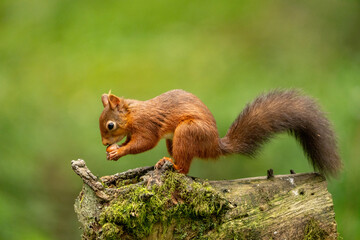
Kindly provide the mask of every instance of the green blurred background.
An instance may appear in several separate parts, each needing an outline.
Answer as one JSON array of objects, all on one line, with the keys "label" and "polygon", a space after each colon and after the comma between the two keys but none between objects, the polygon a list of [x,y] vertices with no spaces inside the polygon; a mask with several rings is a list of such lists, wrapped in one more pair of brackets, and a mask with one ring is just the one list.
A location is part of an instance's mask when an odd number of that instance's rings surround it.
[{"label": "green blurred background", "polygon": [[[196,94],[209,107],[218,122],[219,131],[222,137],[245,104],[261,93],[276,88],[299,88],[317,99],[330,118],[338,135],[340,151],[344,162],[344,170],[339,178],[330,180],[328,187],[333,196],[339,232],[344,239],[356,239],[360,234],[360,160],[360,1],[196,1],[91,1],[1,0],[0,6],[0,239],[80,239],[79,225],[73,210],[73,203],[82,186],[81,179],[72,172],[70,164],[71,159],[83,158],[93,173],[102,176],[136,167],[152,165],[167,153],[163,140],[155,149],[142,154],[127,156],[116,162],[106,161],[98,127],[98,118],[102,110],[101,94],[111,90],[116,95],[142,100],[151,98],[171,89],[180,88]],[[293,137],[282,134],[265,146],[262,152],[254,160],[238,155],[214,161],[195,160],[189,174],[208,179],[230,179],[264,175],[269,168],[273,168],[276,174],[287,174],[291,168],[298,172],[313,171]]]}]

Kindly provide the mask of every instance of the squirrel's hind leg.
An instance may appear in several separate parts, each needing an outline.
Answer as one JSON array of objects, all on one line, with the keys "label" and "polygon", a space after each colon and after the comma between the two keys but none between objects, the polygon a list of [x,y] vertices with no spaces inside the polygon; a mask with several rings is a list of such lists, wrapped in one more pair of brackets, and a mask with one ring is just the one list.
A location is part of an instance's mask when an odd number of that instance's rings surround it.
[{"label": "squirrel's hind leg", "polygon": [[179,172],[186,174],[188,173],[192,161],[194,157],[205,158],[215,158],[219,155],[218,135],[217,130],[215,124],[213,127],[210,123],[199,120],[187,120],[178,125],[174,132],[174,135],[172,143],[172,149],[173,157],[177,166],[180,168]]}]

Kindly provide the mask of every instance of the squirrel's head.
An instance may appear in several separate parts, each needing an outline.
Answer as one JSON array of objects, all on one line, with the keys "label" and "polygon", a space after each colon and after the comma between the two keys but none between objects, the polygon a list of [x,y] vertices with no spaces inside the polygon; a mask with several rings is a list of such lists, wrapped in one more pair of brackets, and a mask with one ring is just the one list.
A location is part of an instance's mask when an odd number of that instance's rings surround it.
[{"label": "squirrel's head", "polygon": [[101,98],[103,103],[104,109],[99,119],[99,124],[102,140],[103,145],[110,145],[120,141],[128,134],[128,114],[129,114],[128,110],[128,106],[123,98],[120,98],[114,95],[109,93],[110,94],[103,94]]}]

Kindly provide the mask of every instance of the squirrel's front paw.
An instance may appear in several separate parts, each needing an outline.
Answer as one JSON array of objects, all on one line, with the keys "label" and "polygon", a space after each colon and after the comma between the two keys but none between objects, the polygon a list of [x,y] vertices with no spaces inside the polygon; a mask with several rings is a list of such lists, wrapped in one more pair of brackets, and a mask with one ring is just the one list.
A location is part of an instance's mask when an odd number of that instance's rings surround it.
[{"label": "squirrel's front paw", "polygon": [[107,160],[118,160],[120,158],[120,154],[119,154],[118,150],[113,150],[115,151],[107,152]]},{"label": "squirrel's front paw", "polygon": [[118,149],[119,151],[119,146],[117,144],[113,144],[109,146],[108,146],[106,150],[107,152],[107,160],[118,160],[120,157],[119,153]]}]

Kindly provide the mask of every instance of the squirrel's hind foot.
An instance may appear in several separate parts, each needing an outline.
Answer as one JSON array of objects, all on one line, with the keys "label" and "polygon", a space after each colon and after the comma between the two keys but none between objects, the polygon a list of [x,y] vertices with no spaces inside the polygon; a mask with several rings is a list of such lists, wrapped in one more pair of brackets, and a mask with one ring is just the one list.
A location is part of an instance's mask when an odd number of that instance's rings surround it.
[{"label": "squirrel's hind foot", "polygon": [[164,165],[166,162],[170,162],[173,166],[174,169],[179,172],[182,173],[181,168],[180,170],[180,166],[179,168],[172,159],[168,157],[164,157],[158,161],[155,165],[155,169],[161,169]]}]

